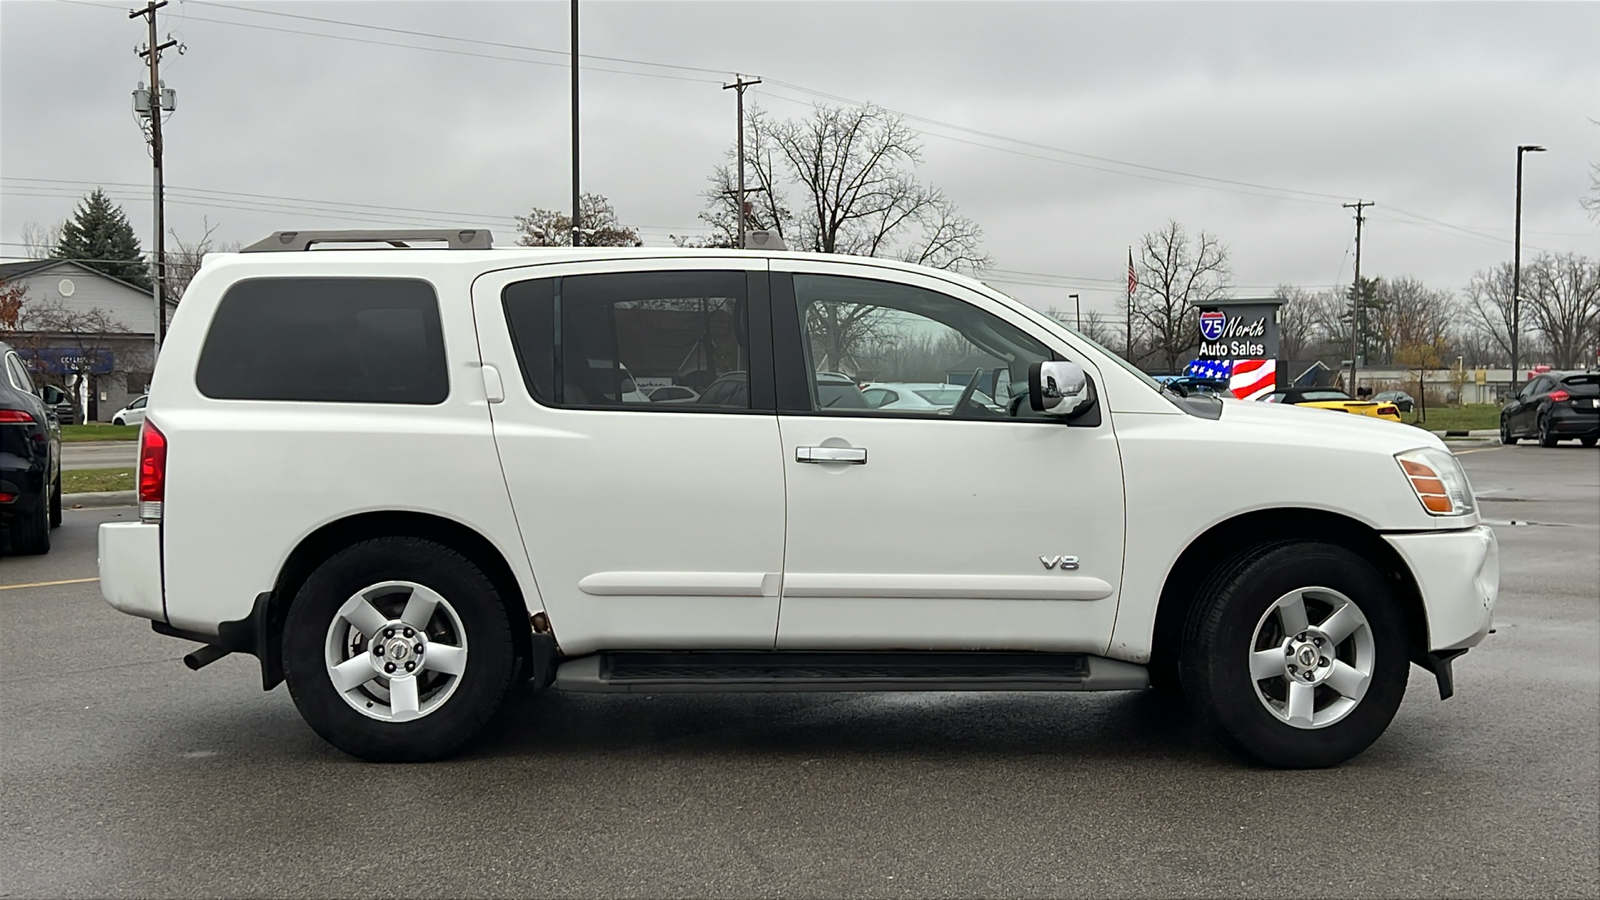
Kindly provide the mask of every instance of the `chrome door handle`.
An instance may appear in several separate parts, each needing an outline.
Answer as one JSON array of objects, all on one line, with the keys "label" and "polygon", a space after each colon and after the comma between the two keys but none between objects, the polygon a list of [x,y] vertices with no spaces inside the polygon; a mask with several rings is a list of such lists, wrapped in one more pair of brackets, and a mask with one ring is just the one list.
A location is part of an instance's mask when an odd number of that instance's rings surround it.
[{"label": "chrome door handle", "polygon": [[796,461],[800,463],[844,463],[858,465],[864,465],[867,461],[867,450],[862,448],[816,447],[796,447]]}]

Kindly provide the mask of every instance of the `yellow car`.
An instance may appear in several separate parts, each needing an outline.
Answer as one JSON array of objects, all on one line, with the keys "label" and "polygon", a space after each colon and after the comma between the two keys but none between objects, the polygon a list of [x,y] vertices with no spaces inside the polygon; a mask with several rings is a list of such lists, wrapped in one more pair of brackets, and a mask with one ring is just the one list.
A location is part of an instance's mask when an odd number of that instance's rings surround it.
[{"label": "yellow car", "polygon": [[1329,388],[1296,388],[1284,391],[1278,391],[1261,398],[1263,402],[1299,405],[1369,416],[1395,422],[1401,422],[1399,411],[1395,403],[1357,400],[1340,390]]}]

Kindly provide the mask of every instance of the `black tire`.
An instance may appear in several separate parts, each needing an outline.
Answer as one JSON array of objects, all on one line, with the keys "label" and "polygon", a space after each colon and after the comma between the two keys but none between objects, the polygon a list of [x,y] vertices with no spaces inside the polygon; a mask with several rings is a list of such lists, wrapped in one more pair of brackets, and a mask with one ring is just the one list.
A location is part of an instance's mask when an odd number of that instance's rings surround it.
[{"label": "black tire", "polygon": [[1514,445],[1518,442],[1518,438],[1512,435],[1509,428],[1508,418],[1502,414],[1500,419],[1499,434],[1500,442],[1505,445]]},{"label": "black tire", "polygon": [[51,548],[49,506],[45,497],[40,497],[33,511],[23,516],[12,517],[9,522],[11,551],[18,555],[42,555],[48,553]]},{"label": "black tire", "polygon": [[63,522],[62,497],[62,489],[61,478],[59,473],[54,482],[51,493],[49,513],[49,528],[59,528]]},{"label": "black tire", "polygon": [[1541,417],[1538,424],[1538,440],[1541,447],[1548,448],[1552,448],[1556,447],[1559,439],[1555,434],[1551,433],[1549,421],[1547,417]]},{"label": "black tire", "polygon": [[[516,675],[517,663],[508,613],[492,583],[479,566],[451,548],[417,537],[391,537],[367,540],[332,555],[311,574],[294,599],[285,622],[283,641],[285,680],[302,717],[325,740],[349,754],[372,762],[417,762],[438,760],[452,755],[477,736],[501,706]],[[332,684],[326,657],[329,630],[344,603],[365,588],[386,581],[408,581],[428,587],[446,599],[461,620],[469,655],[454,691],[434,710],[409,721],[386,721],[368,717],[351,706]]]},{"label": "black tire", "polygon": [[[1384,578],[1360,556],[1339,546],[1313,542],[1272,545],[1239,557],[1216,573],[1203,588],[1186,624],[1180,669],[1184,691],[1194,715],[1213,739],[1235,754],[1273,767],[1316,768],[1337,765],[1363,752],[1382,734],[1394,717],[1404,695],[1409,674],[1408,643],[1404,615]],[[1365,693],[1346,716],[1322,728],[1298,728],[1273,715],[1259,697],[1249,667],[1257,625],[1280,597],[1309,586],[1332,589],[1353,600],[1366,617],[1373,640],[1373,670]]]}]

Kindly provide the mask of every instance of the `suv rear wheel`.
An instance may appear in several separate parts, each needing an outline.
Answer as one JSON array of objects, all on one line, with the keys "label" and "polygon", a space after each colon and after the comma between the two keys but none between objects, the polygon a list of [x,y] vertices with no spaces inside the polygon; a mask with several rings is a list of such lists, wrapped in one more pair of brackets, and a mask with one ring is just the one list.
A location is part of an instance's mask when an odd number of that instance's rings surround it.
[{"label": "suv rear wheel", "polygon": [[424,539],[395,537],[367,540],[331,556],[313,572],[292,602],[285,624],[283,644],[286,683],[303,717],[326,741],[355,756],[377,762],[435,760],[451,755],[478,734],[502,704],[516,672],[511,629],[504,606],[489,579],[475,563],[450,548]]},{"label": "suv rear wheel", "polygon": [[1396,713],[1407,685],[1408,665],[1406,625],[1397,601],[1381,575],[1361,557],[1341,547],[1319,543],[1295,543],[1260,549],[1226,566],[1208,582],[1188,620],[1180,665],[1183,688],[1197,716],[1216,740],[1237,754],[1277,767],[1307,768],[1337,765],[1361,753],[1381,735]]}]

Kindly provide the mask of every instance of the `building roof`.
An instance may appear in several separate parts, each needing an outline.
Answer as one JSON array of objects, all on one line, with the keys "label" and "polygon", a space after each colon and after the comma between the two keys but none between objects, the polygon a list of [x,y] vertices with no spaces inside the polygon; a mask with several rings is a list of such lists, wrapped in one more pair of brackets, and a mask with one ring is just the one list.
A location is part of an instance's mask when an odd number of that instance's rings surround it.
[{"label": "building roof", "polygon": [[[105,279],[141,293],[150,294],[148,290],[84,264],[76,260],[60,258],[49,258],[40,260],[32,260],[0,264],[0,280],[20,277],[60,265],[69,265],[77,269]],[[175,305],[175,301],[168,299],[168,305]]]}]

